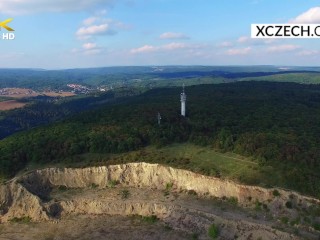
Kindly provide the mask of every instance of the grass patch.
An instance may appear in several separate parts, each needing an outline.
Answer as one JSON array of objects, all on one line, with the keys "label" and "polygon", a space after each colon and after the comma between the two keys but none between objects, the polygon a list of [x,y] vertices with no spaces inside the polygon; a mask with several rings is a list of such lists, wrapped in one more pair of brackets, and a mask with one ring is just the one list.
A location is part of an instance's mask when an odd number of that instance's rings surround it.
[{"label": "grass patch", "polygon": [[23,216],[25,217],[19,217],[21,218],[15,217],[9,220],[10,222],[17,223],[22,223],[27,224],[25,223],[30,223],[32,219],[28,216]]},{"label": "grass patch", "polygon": [[142,221],[150,224],[154,224],[155,223],[159,220],[157,216],[153,215],[149,216],[142,216],[141,219]]},{"label": "grass patch", "polygon": [[192,233],[191,238],[193,240],[198,240],[199,236],[199,234],[197,233]]},{"label": "grass patch", "polygon": [[230,197],[229,199],[228,197],[228,201],[227,199],[228,203],[229,203],[234,206],[237,206],[238,204],[238,199],[235,197]]},{"label": "grass patch", "polygon": [[218,227],[214,224],[210,225],[210,226],[208,230],[208,235],[210,239],[216,239],[219,235],[219,231]]},{"label": "grass patch", "polygon": [[120,181],[114,180],[109,180],[107,185],[109,188],[113,188],[120,183],[118,182]]},{"label": "grass patch", "polygon": [[66,191],[68,188],[64,185],[59,185],[57,189],[62,192]]},{"label": "grass patch", "polygon": [[125,189],[121,191],[120,194],[122,199],[128,199],[130,197],[130,193],[129,190]]},{"label": "grass patch", "polygon": [[289,218],[285,216],[284,216],[280,218],[280,221],[284,224],[288,224],[289,220]]},{"label": "grass patch", "polygon": [[[260,166],[257,161],[232,153],[222,153],[218,152],[212,148],[199,146],[189,143],[184,143],[182,144],[174,144],[160,148],[149,146],[140,150],[134,151],[128,153],[108,155],[104,157],[100,155],[100,159],[105,159],[102,164],[107,164],[107,165],[128,163],[135,162],[157,163],[177,168],[189,170],[198,173],[209,176],[218,177],[224,179],[230,179],[247,185],[274,186],[281,186],[285,187],[285,183],[286,179],[283,179],[283,175],[280,169],[275,169],[270,166]],[[91,162],[88,158],[85,162]]]},{"label": "grass patch", "polygon": [[172,190],[173,186],[173,183],[166,183],[165,189],[164,192],[164,196],[168,196],[169,195],[171,190]]},{"label": "grass patch", "polygon": [[91,186],[92,189],[95,189],[99,187],[99,185],[94,183],[92,183]]}]

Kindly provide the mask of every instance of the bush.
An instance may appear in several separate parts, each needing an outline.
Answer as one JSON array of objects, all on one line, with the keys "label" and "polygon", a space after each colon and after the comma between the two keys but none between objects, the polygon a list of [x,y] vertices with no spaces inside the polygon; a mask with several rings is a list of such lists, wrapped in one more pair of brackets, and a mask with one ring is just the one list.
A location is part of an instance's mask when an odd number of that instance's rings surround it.
[{"label": "bush", "polygon": [[194,190],[189,190],[187,191],[188,195],[192,195],[196,196],[197,194],[198,193]]},{"label": "bush", "polygon": [[64,185],[59,185],[58,188],[59,191],[66,191],[67,189],[68,188]]},{"label": "bush", "polygon": [[31,222],[31,218],[29,216],[25,216],[20,218],[15,217],[9,220],[10,222],[21,223],[29,223]]},{"label": "bush", "polygon": [[171,191],[172,187],[173,187],[173,183],[166,183],[166,191]]},{"label": "bush", "polygon": [[228,200],[228,201],[230,204],[235,206],[238,205],[238,199],[235,197],[230,197]]},{"label": "bush", "polygon": [[280,196],[280,192],[276,189],[274,190],[273,191],[273,196],[276,197]]},{"label": "bush", "polygon": [[318,231],[320,231],[320,223],[314,223],[313,226],[314,229]]},{"label": "bush", "polygon": [[164,196],[168,196],[169,195],[171,190],[173,186],[173,183],[166,183],[166,186],[164,192]]},{"label": "bush", "polygon": [[289,218],[285,216],[283,217],[281,217],[280,220],[283,224],[288,224],[289,220]]},{"label": "bush", "polygon": [[149,216],[142,216],[142,220],[145,222],[150,223],[154,223],[158,221],[159,220],[157,216],[156,215],[153,215]]},{"label": "bush", "polygon": [[219,231],[218,227],[214,224],[213,224],[209,227],[208,232],[208,236],[212,239],[216,239],[219,235]]},{"label": "bush", "polygon": [[292,202],[288,201],[285,203],[285,205],[288,209],[292,209],[293,207],[293,206]]},{"label": "bush", "polygon": [[198,233],[194,233],[191,235],[191,239],[193,240],[197,240],[199,238],[199,234]]},{"label": "bush", "polygon": [[109,181],[108,182],[108,187],[113,188],[118,184],[120,183],[116,180],[111,180]]},{"label": "bush", "polygon": [[122,199],[128,199],[130,195],[130,194],[129,190],[125,189],[121,191],[121,195]]}]

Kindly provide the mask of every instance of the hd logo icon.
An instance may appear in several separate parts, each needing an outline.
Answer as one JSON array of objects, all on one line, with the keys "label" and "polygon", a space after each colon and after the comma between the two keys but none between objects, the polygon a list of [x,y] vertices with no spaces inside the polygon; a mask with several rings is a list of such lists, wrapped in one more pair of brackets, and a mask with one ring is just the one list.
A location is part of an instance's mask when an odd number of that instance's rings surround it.
[{"label": "hd logo icon", "polygon": [[15,39],[15,34],[11,32],[15,31],[12,28],[8,26],[8,22],[9,24],[13,19],[14,18],[10,18],[4,21],[0,22],[0,30],[5,29],[10,32],[4,33],[2,33],[2,39],[5,40],[11,40]]}]

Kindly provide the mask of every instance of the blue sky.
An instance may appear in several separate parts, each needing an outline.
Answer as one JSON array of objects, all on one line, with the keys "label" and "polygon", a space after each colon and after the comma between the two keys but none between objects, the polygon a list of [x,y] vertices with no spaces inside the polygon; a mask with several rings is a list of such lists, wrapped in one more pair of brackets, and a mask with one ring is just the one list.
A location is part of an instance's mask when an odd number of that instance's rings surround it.
[{"label": "blue sky", "polygon": [[[24,67],[53,69],[129,65],[255,65],[263,64],[282,65],[307,65],[318,66],[320,61],[320,39],[254,40],[250,38],[250,24],[255,23],[320,23],[320,6],[318,0],[308,0],[304,1],[294,0],[226,0],[222,1],[206,0],[28,0],[14,1],[10,0],[0,0],[0,21],[10,18],[15,19],[8,25],[15,30],[15,41],[0,40],[1,52],[0,67]],[[1,33],[7,32],[1,28]]]}]

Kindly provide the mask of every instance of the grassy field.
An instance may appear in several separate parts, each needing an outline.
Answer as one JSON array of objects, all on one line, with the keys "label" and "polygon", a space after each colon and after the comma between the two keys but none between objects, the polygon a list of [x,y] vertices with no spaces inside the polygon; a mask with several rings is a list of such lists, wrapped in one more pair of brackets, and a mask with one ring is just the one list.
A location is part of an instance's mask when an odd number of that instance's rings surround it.
[{"label": "grassy field", "polygon": [[[151,147],[147,147],[140,150],[121,154],[88,154],[78,155],[68,159],[65,159],[59,163],[47,165],[29,164],[27,170],[31,170],[48,167],[84,167],[106,165],[118,164],[134,162],[140,162],[157,163],[177,168],[189,170],[205,175],[217,177],[224,179],[229,179],[241,183],[251,185],[257,185],[265,187],[270,187],[274,186],[283,187],[285,182],[281,175],[281,169],[276,169],[270,166],[261,166],[253,159],[248,158],[232,153],[220,153],[209,147],[203,147],[187,143],[183,144],[175,144],[161,148]],[[25,168],[20,174],[26,171]]]}]

